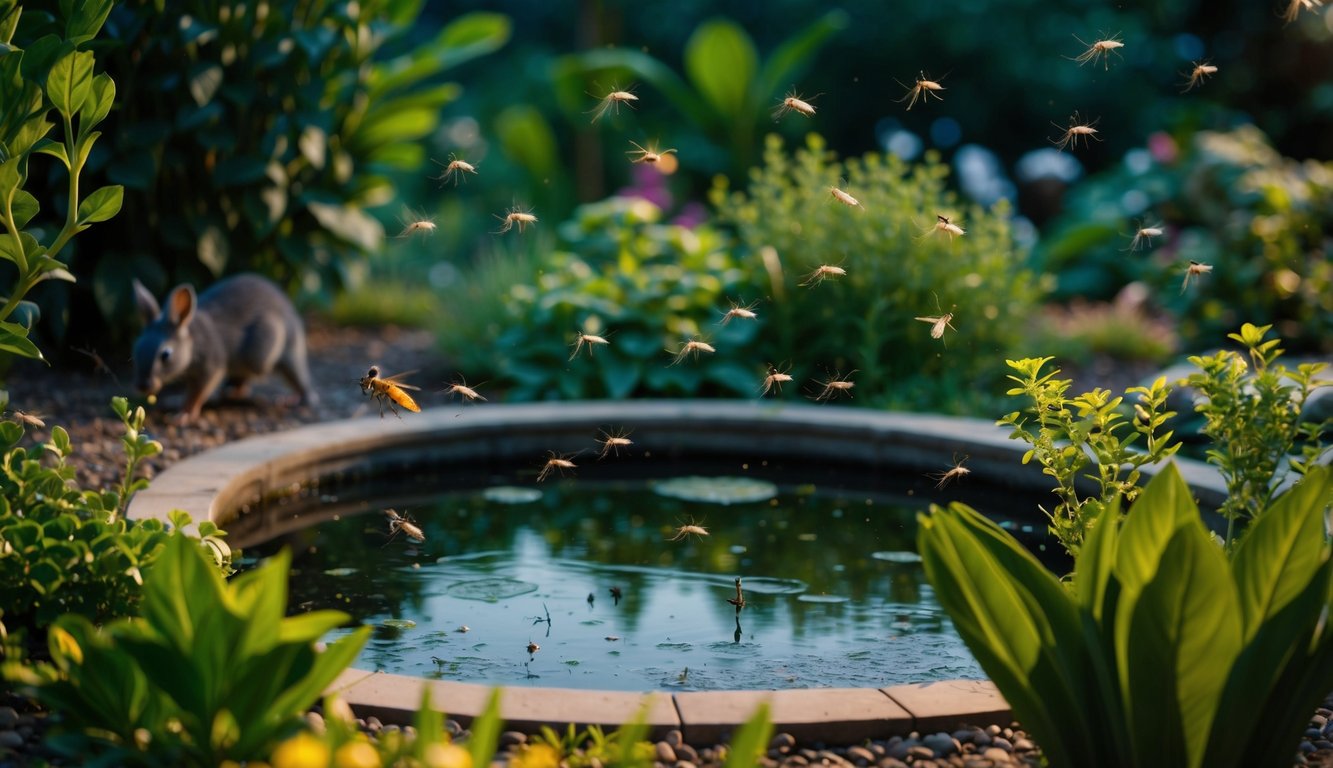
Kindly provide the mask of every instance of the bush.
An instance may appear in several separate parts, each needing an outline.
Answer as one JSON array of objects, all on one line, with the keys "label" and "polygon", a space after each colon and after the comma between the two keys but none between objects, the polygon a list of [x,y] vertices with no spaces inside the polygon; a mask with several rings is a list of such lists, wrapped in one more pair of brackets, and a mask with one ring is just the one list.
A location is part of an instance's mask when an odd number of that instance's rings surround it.
[{"label": "bush", "polygon": [[[1179,332],[1187,347],[1198,350],[1244,319],[1274,326],[1294,352],[1333,352],[1333,162],[1298,161],[1280,156],[1254,126],[1245,126],[1226,132],[1201,131],[1188,138],[1178,157],[1171,138],[1159,134],[1153,141],[1156,157],[1140,149],[1130,161],[1074,186],[1066,200],[1067,212],[1050,227],[1035,255],[1045,270],[1058,275],[1057,295],[1107,298],[1132,280],[1151,285],[1158,302],[1178,319]],[[1138,251],[1128,251],[1137,224],[1163,224],[1164,237]],[[1184,271],[1191,260],[1214,267],[1183,292]]]},{"label": "bush", "polygon": [[[753,172],[748,192],[730,192],[723,182],[711,194],[721,222],[736,228],[749,266],[749,292],[770,301],[757,358],[791,362],[793,375],[804,381],[828,370],[858,369],[856,401],[874,405],[917,409],[964,410],[986,404],[985,385],[1003,379],[998,356],[1015,348],[1041,294],[1036,277],[1026,267],[1013,242],[1003,205],[988,213],[975,206],[963,207],[944,184],[948,171],[934,156],[911,167],[895,157],[870,154],[856,160],[838,161],[815,134],[791,156],[775,136],[766,141],[764,167]],[[840,266],[847,275],[809,286],[800,283],[820,265]],[[938,341],[916,318],[936,317],[953,312],[951,326]],[[837,203],[829,193],[836,185],[861,202],[859,209]],[[967,231],[962,237],[935,229],[940,214]]]},{"label": "bush", "polygon": [[[513,400],[661,395],[754,394],[763,376],[762,359],[735,353],[755,337],[756,325],[738,321],[719,325],[729,297],[738,296],[746,276],[715,229],[661,223],[661,209],[643,199],[613,198],[579,208],[574,219],[559,228],[561,243],[558,249],[543,249],[535,256],[502,257],[480,264],[480,273],[462,278],[443,300],[463,322],[441,328],[441,343],[473,381],[489,377],[509,390]],[[692,338],[706,338],[718,351],[673,366],[671,354]],[[608,344],[575,348],[578,334],[606,337]]]}]

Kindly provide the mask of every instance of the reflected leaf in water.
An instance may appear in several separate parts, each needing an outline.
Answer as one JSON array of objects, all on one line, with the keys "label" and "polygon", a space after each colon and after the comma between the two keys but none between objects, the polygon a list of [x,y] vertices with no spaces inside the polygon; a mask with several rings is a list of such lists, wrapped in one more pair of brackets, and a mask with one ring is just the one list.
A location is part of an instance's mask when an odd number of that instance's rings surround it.
[{"label": "reflected leaf in water", "polygon": [[411,629],[416,626],[416,622],[408,619],[387,619],[381,622],[382,626],[397,629]]},{"label": "reflected leaf in water", "polygon": [[766,501],[776,497],[778,493],[777,485],[766,481],[743,477],[719,477],[685,476],[653,483],[654,492],[660,495],[689,501],[713,503],[726,505]]}]

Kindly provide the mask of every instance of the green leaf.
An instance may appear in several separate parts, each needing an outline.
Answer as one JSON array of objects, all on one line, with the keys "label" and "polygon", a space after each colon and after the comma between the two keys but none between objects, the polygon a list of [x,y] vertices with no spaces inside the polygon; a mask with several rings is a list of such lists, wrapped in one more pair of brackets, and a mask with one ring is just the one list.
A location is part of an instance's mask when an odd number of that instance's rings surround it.
[{"label": "green leaf", "polygon": [[761,764],[773,732],[773,724],[770,714],[770,708],[768,702],[763,702],[756,709],[754,713],[741,727],[735,735],[727,752],[727,757],[724,768],[750,768]]},{"label": "green leaf", "polygon": [[75,50],[75,45],[54,34],[49,34],[39,38],[26,46],[21,55],[20,71],[24,79],[36,83],[42,83],[46,81],[55,62]]},{"label": "green leaf", "polygon": [[730,20],[718,18],[702,23],[687,40],[684,52],[685,69],[694,84],[721,118],[727,121],[737,120],[746,108],[746,91],[753,79],[757,68],[757,55],[752,41],[744,29]]},{"label": "green leaf", "polygon": [[471,723],[471,736],[467,743],[473,766],[489,766],[496,751],[503,722],[500,713],[500,688],[492,690],[486,706],[480,716]]},{"label": "green leaf", "polygon": [[91,51],[72,51],[57,60],[51,69],[46,86],[47,95],[53,106],[70,120],[82,107],[92,89],[94,57]]},{"label": "green leaf", "polygon": [[70,160],[64,144],[47,139],[43,139],[36,144],[33,148],[34,152],[51,156],[56,158],[64,165],[66,169],[70,169]]},{"label": "green leaf", "polygon": [[84,107],[85,111],[80,120],[80,131],[85,132],[101,122],[109,113],[114,103],[116,92],[115,84],[111,77],[105,73],[100,73],[94,77],[91,95]]},{"label": "green leaf", "polygon": [[337,237],[368,251],[372,251],[379,247],[385,238],[383,226],[375,219],[358,208],[312,201],[307,203],[306,207],[322,226]]},{"label": "green leaf", "polygon": [[436,50],[439,69],[448,69],[500,49],[508,42],[512,33],[512,22],[509,17],[503,14],[487,12],[472,12],[460,16],[447,25],[440,33],[433,45],[426,46],[427,50]]},{"label": "green leaf", "polygon": [[97,189],[86,197],[79,205],[76,219],[79,225],[84,226],[94,223],[105,221],[113,217],[120,211],[123,199],[124,188],[119,185],[112,185]]},{"label": "green leaf", "polygon": [[1150,481],[1128,514],[1121,532],[1115,567],[1116,575],[1129,591],[1135,592],[1152,578],[1161,560],[1161,553],[1177,529],[1188,524],[1198,522],[1198,511],[1189,488],[1173,463],[1168,465]]},{"label": "green leaf", "polygon": [[[65,13],[66,23],[66,38],[77,44],[93,39],[101,29],[114,4],[113,0],[75,0]],[[66,4],[67,0],[62,0],[62,9]]]},{"label": "green leaf", "polygon": [[25,190],[17,189],[11,204],[15,226],[22,230],[40,210],[40,205],[36,198]]},{"label": "green leaf", "polygon": [[15,323],[7,321],[0,321],[0,351],[7,352],[31,359],[45,360],[39,349],[28,338],[28,329]]},{"label": "green leaf", "polygon": [[550,125],[540,111],[527,104],[517,104],[506,107],[495,118],[495,130],[507,157],[511,157],[535,178],[548,178],[555,172],[560,163],[555,135]]},{"label": "green leaf", "polygon": [[828,12],[780,45],[766,60],[758,74],[756,97],[779,96],[783,88],[788,87],[828,40],[848,25],[849,17],[845,11],[838,9]]},{"label": "green leaf", "polygon": [[615,361],[608,361],[601,364],[601,379],[606,391],[606,396],[611,399],[623,399],[630,396],[638,385],[642,376],[644,366],[640,363]]}]

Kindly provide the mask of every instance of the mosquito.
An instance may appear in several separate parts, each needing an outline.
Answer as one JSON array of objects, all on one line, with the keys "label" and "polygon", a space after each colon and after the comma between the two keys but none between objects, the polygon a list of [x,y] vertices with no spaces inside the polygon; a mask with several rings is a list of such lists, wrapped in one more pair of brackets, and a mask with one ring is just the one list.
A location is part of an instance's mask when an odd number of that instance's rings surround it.
[{"label": "mosquito", "polygon": [[391,508],[382,510],[388,519],[390,531],[389,541],[401,530],[409,539],[418,543],[424,543],[425,539],[423,531],[405,514],[398,512]]},{"label": "mosquito", "polygon": [[493,234],[504,234],[516,226],[520,234],[524,233],[526,226],[537,224],[538,220],[530,209],[526,210],[516,206],[507,211],[505,216],[496,216],[502,223],[500,228]]},{"label": "mosquito", "polygon": [[630,143],[637,149],[628,151],[626,154],[633,155],[637,154],[639,156],[631,161],[634,163],[645,163],[654,165],[661,161],[665,155],[677,152],[674,148],[658,151],[655,144],[650,144],[649,147],[644,147],[631,140]]},{"label": "mosquito", "polygon": [[731,307],[724,313],[722,318],[719,322],[723,325],[727,324],[733,319],[737,318],[753,320],[757,318],[757,314],[753,311],[759,302],[757,300],[747,305],[743,306],[736,302],[731,302]]},{"label": "mosquito", "polygon": [[770,364],[768,368],[768,373],[761,386],[761,396],[767,395],[770,391],[775,389],[780,393],[782,384],[788,382],[792,381],[792,376],[788,373],[784,371],[780,371]]},{"label": "mosquito", "polygon": [[1182,93],[1187,93],[1195,87],[1202,84],[1208,77],[1217,73],[1218,67],[1205,60],[1193,62],[1193,70],[1186,76],[1187,78],[1183,85]]},{"label": "mosquito", "polygon": [[458,395],[464,403],[471,402],[481,401],[485,402],[487,399],[483,396],[474,388],[467,385],[464,379],[460,375],[460,380],[456,382],[451,383],[443,392],[448,395]]},{"label": "mosquito", "polygon": [[960,461],[955,454],[953,466],[944,471],[930,474],[929,477],[937,482],[936,487],[937,490],[942,489],[951,482],[962,478],[970,474],[970,470],[962,465],[970,458],[965,455]]},{"label": "mosquito", "polygon": [[[1097,130],[1095,126],[1100,118],[1088,123],[1081,123],[1077,111],[1071,117],[1069,126],[1058,140],[1051,140],[1061,152],[1067,147],[1073,149],[1077,148],[1078,139],[1082,136],[1086,148],[1088,139],[1102,141],[1096,136]],[[1052,122],[1053,127],[1062,127]]]},{"label": "mosquito", "polygon": [[806,117],[813,117],[817,109],[810,103],[815,97],[811,97],[809,101],[805,100],[793,89],[788,92],[773,111],[773,118],[776,122],[790,112],[796,112]]},{"label": "mosquito", "polygon": [[938,233],[942,233],[948,237],[951,242],[955,236],[960,237],[964,236],[967,232],[962,227],[953,222],[950,218],[943,215],[937,214],[935,223],[923,232],[922,238],[928,237]]},{"label": "mosquito", "polygon": [[830,185],[829,191],[834,200],[849,207],[859,208],[864,211],[865,209],[859,200],[847,192],[835,185]]},{"label": "mosquito", "polygon": [[451,153],[449,164],[435,162],[444,168],[442,174],[436,178],[443,185],[451,181],[456,185],[466,181],[465,175],[469,173],[476,175],[477,171],[475,166],[457,157]]},{"label": "mosquito", "polygon": [[1150,226],[1143,226],[1141,222],[1133,237],[1127,251],[1138,251],[1141,247],[1146,248],[1152,246],[1152,238],[1162,236],[1164,233],[1161,222]]},{"label": "mosquito", "polygon": [[[676,356],[670,365],[673,366],[683,362],[685,358],[691,355],[697,360],[701,352],[708,353],[715,353],[716,349],[705,341],[694,339],[689,339],[678,351],[671,353]],[[671,352],[668,348],[666,351]]]},{"label": "mosquito", "polygon": [[799,284],[802,287],[813,287],[818,285],[826,279],[845,276],[846,272],[842,267],[831,265],[821,265],[804,277]]},{"label": "mosquito", "polygon": [[427,236],[434,234],[437,227],[434,220],[407,208],[403,221],[403,228],[396,237],[401,238],[406,238],[416,234]]},{"label": "mosquito", "polygon": [[1203,274],[1211,273],[1213,269],[1213,265],[1205,264],[1191,260],[1186,270],[1182,284],[1181,290],[1181,294],[1185,293],[1192,279],[1201,278]]},{"label": "mosquito", "polygon": [[924,104],[932,96],[939,100],[943,100],[938,91],[946,89],[939,82],[929,79],[922,71],[914,85],[909,87],[900,82],[895,80],[901,86],[907,89],[906,94],[897,102],[908,101],[907,111],[910,111],[919,98]]},{"label": "mosquito", "polygon": [[631,103],[639,99],[633,92],[633,86],[625,90],[620,90],[613,86],[612,90],[602,97],[593,111],[593,116],[591,122],[595,123],[609,111],[617,113],[621,105],[633,107]]},{"label": "mosquito", "polygon": [[597,441],[601,446],[601,450],[599,454],[599,460],[605,458],[609,453],[613,453],[618,457],[622,448],[627,449],[633,444],[629,438],[630,432],[622,429],[614,433],[608,432],[603,430],[599,433],[603,436]]},{"label": "mosquito", "polygon": [[953,330],[958,331],[951,323],[953,317],[953,313],[943,313],[936,295],[937,312],[939,310],[942,314],[938,316],[918,316],[913,319],[932,324],[930,335],[932,339],[943,339],[946,327]]},{"label": "mosquito", "polygon": [[1074,35],[1075,39],[1086,47],[1084,52],[1070,59],[1082,65],[1091,62],[1095,65],[1099,59],[1103,62],[1104,70],[1109,70],[1109,62],[1111,55],[1120,56],[1118,49],[1124,46],[1118,34],[1109,38],[1096,41],[1090,44]]},{"label": "mosquito", "polygon": [[692,521],[688,523],[680,526],[675,529],[675,534],[669,540],[673,542],[685,539],[692,535],[698,538],[709,536],[709,531],[697,522]]},{"label": "mosquito", "polygon": [[573,351],[568,360],[573,360],[585,346],[588,348],[589,358],[593,356],[594,347],[597,345],[605,345],[610,343],[605,337],[587,333],[580,331],[576,331],[576,339],[573,345]]},{"label": "mosquito", "polygon": [[854,369],[844,376],[836,373],[824,381],[816,382],[823,388],[813,399],[818,402],[826,402],[845,394],[850,398],[854,383],[849,378],[858,371]]},{"label": "mosquito", "polygon": [[563,477],[567,469],[571,470],[577,467],[571,459],[573,455],[561,456],[551,451],[547,460],[543,466],[537,477],[537,482],[542,482],[553,472],[559,472]]}]

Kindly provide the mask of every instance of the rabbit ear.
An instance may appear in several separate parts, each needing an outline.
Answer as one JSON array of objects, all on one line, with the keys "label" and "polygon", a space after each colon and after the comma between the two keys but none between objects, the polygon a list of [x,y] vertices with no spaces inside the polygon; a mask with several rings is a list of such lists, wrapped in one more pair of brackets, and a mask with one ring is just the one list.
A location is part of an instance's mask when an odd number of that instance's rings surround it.
[{"label": "rabbit ear", "polygon": [[136,306],[144,326],[151,324],[162,312],[159,305],[152,293],[135,277],[132,282]]},{"label": "rabbit ear", "polygon": [[174,325],[182,327],[187,325],[193,317],[196,306],[196,295],[193,287],[187,284],[183,284],[173,289],[169,297],[168,317]]}]

